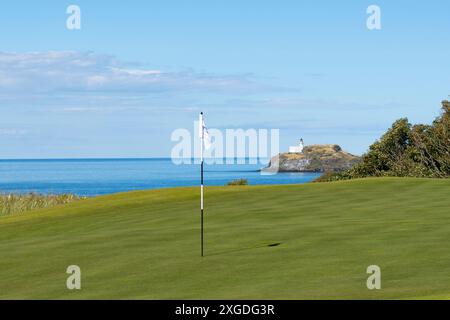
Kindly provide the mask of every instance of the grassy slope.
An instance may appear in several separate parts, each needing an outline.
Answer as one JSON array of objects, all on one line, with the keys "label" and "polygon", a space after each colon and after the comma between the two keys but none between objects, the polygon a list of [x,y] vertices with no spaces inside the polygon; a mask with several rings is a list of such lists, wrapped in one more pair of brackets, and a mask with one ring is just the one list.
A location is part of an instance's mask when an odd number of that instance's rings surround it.
[{"label": "grassy slope", "polygon": [[[198,188],[184,188],[126,193],[87,200],[19,216],[0,218],[0,298],[168,298],[288,298],[414,298],[421,297],[450,298],[450,197],[450,180],[384,178],[289,186],[227,187],[210,187],[206,189],[206,258],[199,258],[199,237]],[[70,291],[65,288],[66,269],[69,264],[78,264],[82,270],[82,291]],[[382,269],[382,291],[369,291],[366,287],[366,267],[377,263]],[[270,248],[266,245],[280,242],[280,246]]]}]

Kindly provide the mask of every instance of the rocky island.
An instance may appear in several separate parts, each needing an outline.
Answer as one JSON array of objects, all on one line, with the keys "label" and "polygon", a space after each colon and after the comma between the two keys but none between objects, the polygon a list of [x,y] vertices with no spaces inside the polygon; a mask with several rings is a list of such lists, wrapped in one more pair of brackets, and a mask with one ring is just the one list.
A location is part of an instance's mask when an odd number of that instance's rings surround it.
[{"label": "rocky island", "polygon": [[290,152],[282,153],[272,158],[268,166],[261,171],[273,172],[275,171],[284,172],[339,172],[349,169],[354,165],[360,161],[360,157],[351,154],[343,150],[339,145],[328,144],[326,145],[313,145],[301,147],[300,152]]}]

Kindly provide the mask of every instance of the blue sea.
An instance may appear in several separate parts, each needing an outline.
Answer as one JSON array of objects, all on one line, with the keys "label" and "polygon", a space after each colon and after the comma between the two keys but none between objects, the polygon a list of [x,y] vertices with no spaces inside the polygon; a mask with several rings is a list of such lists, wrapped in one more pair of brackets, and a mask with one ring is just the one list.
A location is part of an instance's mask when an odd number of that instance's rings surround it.
[{"label": "blue sea", "polygon": [[[176,165],[169,159],[63,159],[41,160],[0,160],[0,193],[25,193],[34,192],[44,194],[52,194],[71,193],[83,196],[91,196],[137,190],[199,185],[200,175],[200,166],[196,164],[188,164]],[[261,174],[258,170],[265,166],[263,163],[253,164],[247,159],[245,164],[222,164],[204,165],[204,179],[205,185],[224,185],[231,180],[243,178],[248,180],[250,185],[295,184],[309,182],[320,175],[316,173],[280,173],[273,175]]]}]

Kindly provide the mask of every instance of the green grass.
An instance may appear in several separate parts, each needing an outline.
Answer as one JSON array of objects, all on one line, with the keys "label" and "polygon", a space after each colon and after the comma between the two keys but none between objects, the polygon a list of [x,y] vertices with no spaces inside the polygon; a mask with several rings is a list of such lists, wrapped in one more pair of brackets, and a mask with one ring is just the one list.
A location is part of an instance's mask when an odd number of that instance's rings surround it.
[{"label": "green grass", "polygon": [[[0,218],[0,298],[79,299],[83,298],[118,299],[130,298],[145,299],[337,299],[391,299],[450,298],[450,180],[383,178],[327,183],[284,186],[207,187],[205,191],[206,225],[206,257],[199,257],[199,188],[183,188],[127,193],[95,198],[32,212],[25,215]],[[366,287],[366,267],[373,264],[380,265],[382,272],[382,290],[370,292]],[[80,265],[82,272],[82,289],[76,292],[66,289],[66,267],[73,264]]]}]

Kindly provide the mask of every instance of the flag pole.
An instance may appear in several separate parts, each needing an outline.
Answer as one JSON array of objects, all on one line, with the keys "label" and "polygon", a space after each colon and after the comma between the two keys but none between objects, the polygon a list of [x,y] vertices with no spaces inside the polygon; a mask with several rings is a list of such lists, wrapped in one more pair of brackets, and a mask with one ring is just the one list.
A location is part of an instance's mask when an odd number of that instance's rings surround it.
[{"label": "flag pole", "polygon": [[200,197],[201,229],[201,257],[205,256],[204,255],[204,218],[203,197],[203,183],[204,185],[203,176],[203,169],[204,165],[203,154],[204,133],[203,122],[203,112],[201,112],[200,115],[200,120],[199,124],[201,132],[201,143],[200,150],[201,156],[200,154],[201,164],[201,180],[200,193]]}]

